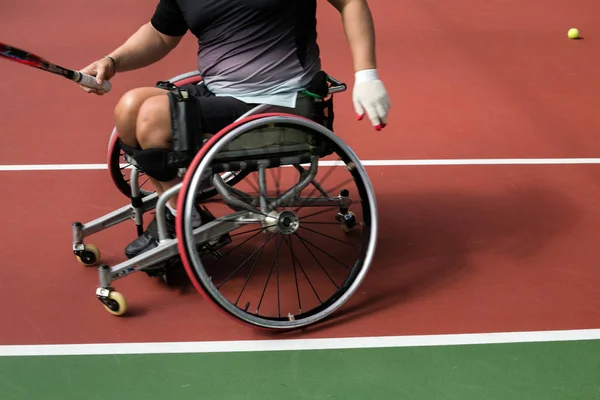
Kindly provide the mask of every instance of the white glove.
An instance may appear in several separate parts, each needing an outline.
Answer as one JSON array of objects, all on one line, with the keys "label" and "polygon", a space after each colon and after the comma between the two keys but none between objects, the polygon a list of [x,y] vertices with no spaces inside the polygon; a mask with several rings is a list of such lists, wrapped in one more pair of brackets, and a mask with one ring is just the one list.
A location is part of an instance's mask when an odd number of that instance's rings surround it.
[{"label": "white glove", "polygon": [[387,117],[390,106],[390,101],[383,83],[379,80],[376,69],[362,70],[355,73],[355,82],[353,92],[353,101],[358,120],[362,120],[364,116],[365,112],[376,130],[380,130],[387,125]]}]

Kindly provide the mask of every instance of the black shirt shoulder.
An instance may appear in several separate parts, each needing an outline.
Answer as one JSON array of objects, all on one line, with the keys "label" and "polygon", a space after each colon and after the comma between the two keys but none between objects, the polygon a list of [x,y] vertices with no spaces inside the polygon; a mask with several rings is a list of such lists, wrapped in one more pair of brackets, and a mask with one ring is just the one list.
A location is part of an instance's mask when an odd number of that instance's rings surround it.
[{"label": "black shirt shoulder", "polygon": [[151,19],[151,23],[156,30],[168,36],[182,36],[187,32],[188,27],[180,8],[176,0],[160,0]]}]

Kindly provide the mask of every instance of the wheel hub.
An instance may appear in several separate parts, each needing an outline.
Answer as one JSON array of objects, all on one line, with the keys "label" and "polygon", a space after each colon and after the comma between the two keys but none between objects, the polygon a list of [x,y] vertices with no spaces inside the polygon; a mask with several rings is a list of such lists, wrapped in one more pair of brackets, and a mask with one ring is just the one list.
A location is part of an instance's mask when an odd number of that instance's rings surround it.
[{"label": "wheel hub", "polygon": [[285,210],[279,214],[277,221],[277,227],[280,232],[284,234],[290,234],[295,233],[299,226],[299,219],[295,213],[289,210]]}]

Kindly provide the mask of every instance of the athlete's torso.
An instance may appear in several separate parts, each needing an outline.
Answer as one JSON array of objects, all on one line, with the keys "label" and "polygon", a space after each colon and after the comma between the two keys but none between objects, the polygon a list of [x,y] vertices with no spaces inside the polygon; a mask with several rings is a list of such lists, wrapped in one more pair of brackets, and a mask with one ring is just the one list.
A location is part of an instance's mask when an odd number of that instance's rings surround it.
[{"label": "athlete's torso", "polygon": [[220,95],[249,96],[259,100],[263,97],[279,93],[292,93],[303,87],[321,69],[316,29],[316,0],[175,0],[189,30],[199,39],[198,68],[210,90]]}]

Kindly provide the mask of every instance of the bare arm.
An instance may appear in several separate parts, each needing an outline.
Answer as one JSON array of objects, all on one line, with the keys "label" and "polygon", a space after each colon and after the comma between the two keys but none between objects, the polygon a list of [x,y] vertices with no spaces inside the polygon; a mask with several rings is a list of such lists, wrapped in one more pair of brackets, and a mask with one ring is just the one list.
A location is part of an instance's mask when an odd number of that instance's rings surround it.
[{"label": "bare arm", "polygon": [[178,45],[183,37],[177,37],[167,36],[159,32],[148,22],[139,28],[133,35],[129,37],[125,43],[109,54],[109,56],[115,59],[117,71],[122,72],[134,70],[148,66],[162,59]]},{"label": "bare arm", "polygon": [[340,13],[342,18],[345,34],[349,44],[353,59],[355,72],[365,70],[376,69],[375,40],[375,34],[372,16],[366,0],[328,0],[330,4],[336,8]]},{"label": "bare arm", "polygon": [[366,113],[369,119],[376,130],[380,130],[387,125],[387,117],[390,104],[386,89],[380,80],[377,71],[374,22],[366,0],[327,0],[341,13],[345,34],[352,54],[355,77],[353,93],[353,101],[357,117],[360,121]]},{"label": "bare arm", "polygon": [[[168,54],[178,45],[183,36],[168,36],[158,32],[149,21],[142,26],[119,47],[108,55],[114,60],[115,64],[108,58],[104,57],[81,69],[81,72],[88,74],[95,77],[98,84],[102,84],[103,80],[109,80],[118,72],[123,72],[130,71],[146,67],[162,59]],[[105,93],[102,89],[94,89],[81,86],[84,91],[101,95]]]}]

